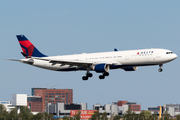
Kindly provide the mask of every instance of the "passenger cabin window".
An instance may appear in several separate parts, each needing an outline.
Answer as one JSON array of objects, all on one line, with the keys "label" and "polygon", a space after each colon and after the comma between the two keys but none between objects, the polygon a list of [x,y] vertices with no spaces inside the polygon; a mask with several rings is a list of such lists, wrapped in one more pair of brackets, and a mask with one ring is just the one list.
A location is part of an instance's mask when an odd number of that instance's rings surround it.
[{"label": "passenger cabin window", "polygon": [[166,52],[166,54],[173,54],[173,52]]}]

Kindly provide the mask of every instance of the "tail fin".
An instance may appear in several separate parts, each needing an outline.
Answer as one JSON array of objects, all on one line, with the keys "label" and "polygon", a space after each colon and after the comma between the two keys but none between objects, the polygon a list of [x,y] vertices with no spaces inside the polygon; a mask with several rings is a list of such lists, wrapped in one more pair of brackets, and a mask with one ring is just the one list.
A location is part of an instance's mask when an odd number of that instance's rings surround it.
[{"label": "tail fin", "polygon": [[17,38],[19,42],[23,52],[22,54],[25,56],[32,57],[47,57],[47,56],[41,53],[28,39],[23,35],[17,35]]}]

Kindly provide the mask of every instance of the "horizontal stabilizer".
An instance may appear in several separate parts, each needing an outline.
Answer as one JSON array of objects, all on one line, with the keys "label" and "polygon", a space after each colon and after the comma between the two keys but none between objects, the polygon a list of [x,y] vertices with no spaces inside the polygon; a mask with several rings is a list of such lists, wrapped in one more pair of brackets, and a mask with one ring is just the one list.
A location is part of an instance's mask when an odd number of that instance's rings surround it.
[{"label": "horizontal stabilizer", "polygon": [[15,61],[19,61],[21,60],[13,59],[7,59],[5,60]]}]

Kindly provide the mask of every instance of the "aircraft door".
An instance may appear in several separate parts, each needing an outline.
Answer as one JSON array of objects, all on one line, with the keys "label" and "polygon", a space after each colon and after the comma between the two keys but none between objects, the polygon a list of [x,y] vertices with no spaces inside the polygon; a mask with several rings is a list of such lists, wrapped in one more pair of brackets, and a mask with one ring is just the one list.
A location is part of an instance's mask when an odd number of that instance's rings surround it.
[{"label": "aircraft door", "polygon": [[126,54],[125,56],[125,60],[129,60],[129,54]]},{"label": "aircraft door", "polygon": [[160,52],[158,50],[156,54],[156,59],[160,58],[161,56],[160,57]]}]

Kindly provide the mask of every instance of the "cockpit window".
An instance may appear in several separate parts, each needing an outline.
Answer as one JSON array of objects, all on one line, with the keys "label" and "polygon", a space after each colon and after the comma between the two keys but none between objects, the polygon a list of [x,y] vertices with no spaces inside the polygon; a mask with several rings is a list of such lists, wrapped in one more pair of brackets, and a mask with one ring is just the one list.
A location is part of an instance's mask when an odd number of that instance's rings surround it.
[{"label": "cockpit window", "polygon": [[166,52],[166,54],[173,54],[173,52]]}]

